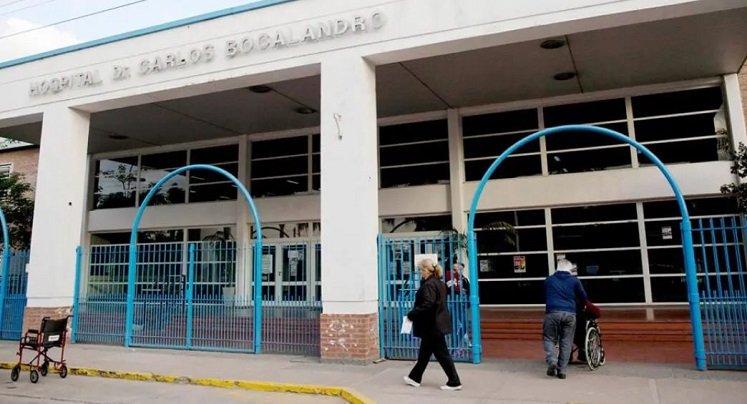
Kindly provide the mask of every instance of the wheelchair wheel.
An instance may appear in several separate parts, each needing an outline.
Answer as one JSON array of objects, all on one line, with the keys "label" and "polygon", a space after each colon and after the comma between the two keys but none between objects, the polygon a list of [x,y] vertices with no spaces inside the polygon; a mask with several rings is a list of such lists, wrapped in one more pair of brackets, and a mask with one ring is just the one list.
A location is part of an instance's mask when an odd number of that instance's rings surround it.
[{"label": "wheelchair wheel", "polygon": [[586,335],[586,354],[587,364],[590,370],[595,370],[603,363],[603,350],[601,344],[601,337],[598,330],[595,328],[588,328]]},{"label": "wheelchair wheel", "polygon": [[11,380],[15,382],[16,381],[19,379],[20,371],[21,369],[19,365],[16,365],[12,368],[11,373]]},{"label": "wheelchair wheel", "polygon": [[39,379],[39,374],[37,370],[35,369],[31,369],[30,374],[30,379],[31,383],[37,383]]},{"label": "wheelchair wheel", "polygon": [[40,368],[40,370],[41,376],[45,377],[48,373],[49,367],[49,362],[45,361]]},{"label": "wheelchair wheel", "polygon": [[63,364],[59,369],[59,374],[61,378],[66,378],[68,371],[67,367]]}]

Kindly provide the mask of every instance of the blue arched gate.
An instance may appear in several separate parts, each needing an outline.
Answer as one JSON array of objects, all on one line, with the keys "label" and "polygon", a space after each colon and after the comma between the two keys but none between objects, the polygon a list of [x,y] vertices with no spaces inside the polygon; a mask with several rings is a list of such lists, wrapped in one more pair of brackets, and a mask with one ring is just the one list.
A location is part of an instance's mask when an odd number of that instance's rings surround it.
[{"label": "blue arched gate", "polygon": [[[615,131],[606,128],[584,125],[565,125],[541,130],[520,140],[511,146],[498,156],[484,174],[474,193],[468,217],[468,246],[470,279],[478,279],[476,240],[474,225],[478,204],[485,186],[495,171],[510,155],[523,146],[544,136],[558,135],[562,133],[576,132],[606,136],[630,145],[646,156],[660,171],[664,176],[672,189],[678,204],[682,216],[681,230],[687,287],[687,294],[689,302],[694,344],[694,352],[696,367],[701,370],[706,369],[706,362],[700,304],[693,246],[693,234],[689,214],[682,194],[677,183],[661,161],[643,145],[628,137]],[[474,282],[469,298],[471,304],[472,324],[472,332],[474,343],[472,349],[472,359],[473,363],[479,363],[482,355],[479,304],[479,288],[478,282]]]}]

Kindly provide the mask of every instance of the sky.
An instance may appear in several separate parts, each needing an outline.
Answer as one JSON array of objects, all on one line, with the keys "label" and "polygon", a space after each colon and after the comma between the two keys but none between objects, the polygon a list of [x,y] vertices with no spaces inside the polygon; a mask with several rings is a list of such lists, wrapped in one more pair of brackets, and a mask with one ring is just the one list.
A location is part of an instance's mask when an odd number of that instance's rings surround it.
[{"label": "sky", "polygon": [[[257,2],[261,0],[0,0],[0,63],[76,44],[215,11]],[[117,9],[46,27],[45,26],[112,8]]]}]

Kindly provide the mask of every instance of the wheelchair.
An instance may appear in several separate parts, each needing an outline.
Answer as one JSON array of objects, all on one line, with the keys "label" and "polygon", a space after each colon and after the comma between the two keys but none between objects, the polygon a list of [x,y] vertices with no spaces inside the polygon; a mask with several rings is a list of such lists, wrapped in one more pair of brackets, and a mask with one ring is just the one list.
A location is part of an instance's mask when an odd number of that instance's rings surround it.
[{"label": "wheelchair", "polygon": [[[602,334],[596,318],[588,318],[586,321],[584,344],[586,357],[586,363],[589,369],[593,371],[605,364],[605,354],[602,342]],[[571,355],[578,352],[578,347],[574,346]]]},{"label": "wheelchair", "polygon": [[[37,383],[39,379],[39,374],[44,377],[48,374],[50,363],[56,371],[57,370],[61,378],[66,378],[68,371],[64,358],[65,343],[67,338],[67,324],[70,316],[60,319],[52,319],[48,317],[44,317],[41,322],[39,329],[29,329],[20,340],[17,355],[19,356],[18,363],[11,369],[11,380],[15,382],[19,379],[20,372],[24,364],[23,359],[23,354],[25,350],[29,350],[37,354],[27,363],[30,369],[30,382]],[[61,348],[60,359],[56,360],[52,359],[48,354],[50,349],[57,347]]]}]

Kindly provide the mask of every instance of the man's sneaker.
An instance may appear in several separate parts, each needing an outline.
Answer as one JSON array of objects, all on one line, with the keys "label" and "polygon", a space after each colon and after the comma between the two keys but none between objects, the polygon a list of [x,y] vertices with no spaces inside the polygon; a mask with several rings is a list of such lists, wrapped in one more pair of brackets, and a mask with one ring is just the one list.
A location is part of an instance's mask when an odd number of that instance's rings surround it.
[{"label": "man's sneaker", "polygon": [[463,386],[461,384],[456,386],[449,386],[448,384],[446,385],[442,385],[440,388],[441,390],[446,391],[456,391],[461,390]]},{"label": "man's sneaker", "polygon": [[558,373],[557,376],[560,379],[566,379],[566,374],[564,373]]},{"label": "man's sneaker", "polygon": [[417,382],[413,380],[408,376],[404,376],[404,382],[408,385],[409,385],[413,387],[420,387],[420,383]]},{"label": "man's sneaker", "polygon": [[556,376],[557,372],[557,366],[556,364],[552,364],[548,366],[546,374],[549,376]]}]

